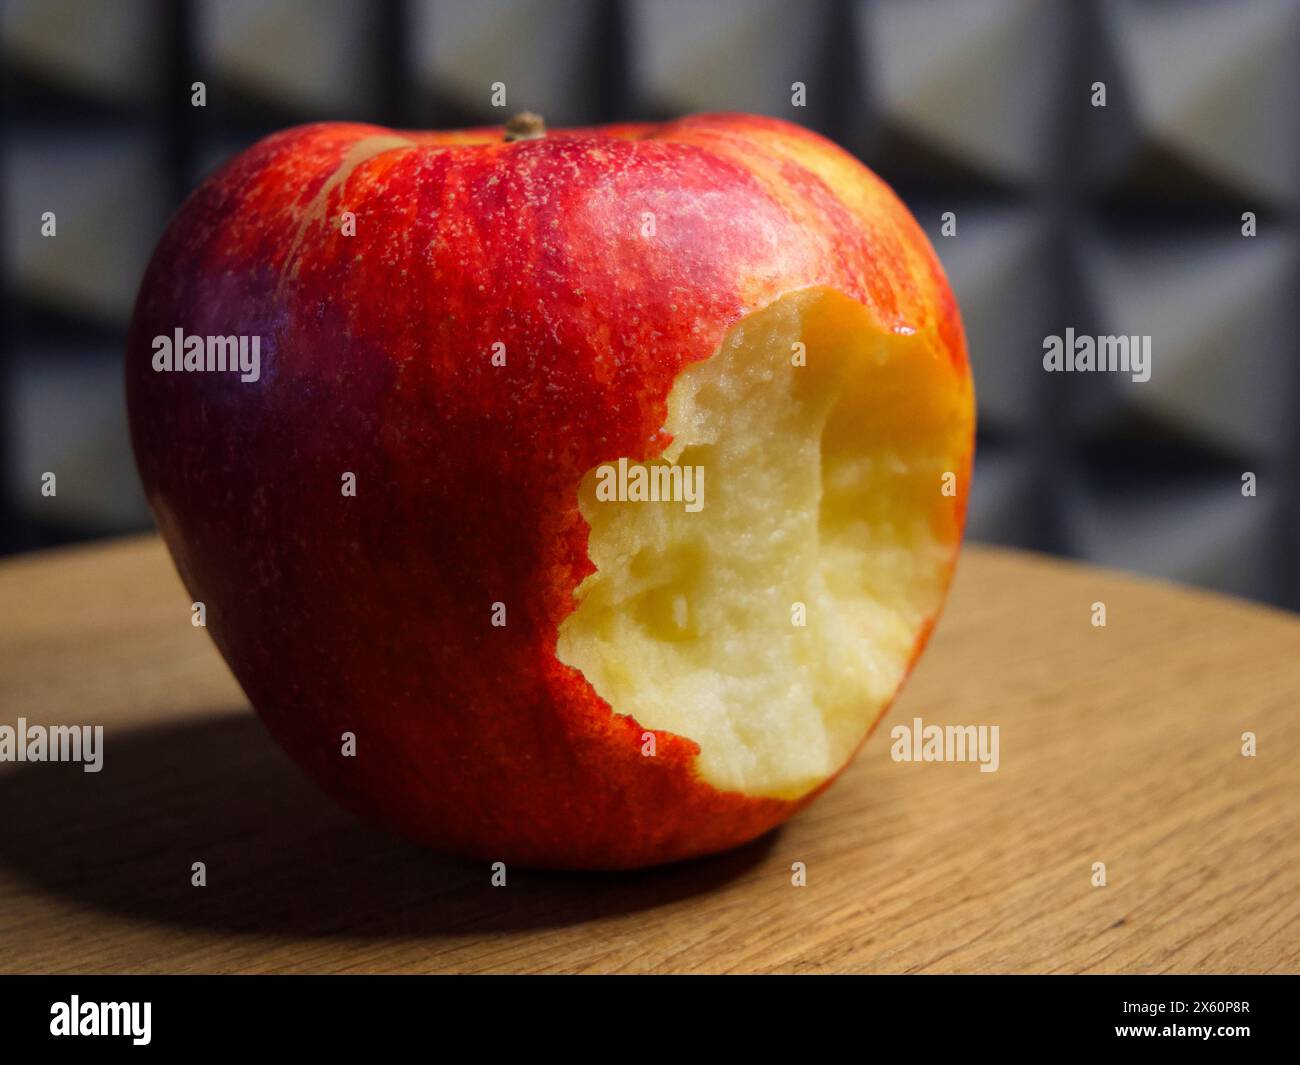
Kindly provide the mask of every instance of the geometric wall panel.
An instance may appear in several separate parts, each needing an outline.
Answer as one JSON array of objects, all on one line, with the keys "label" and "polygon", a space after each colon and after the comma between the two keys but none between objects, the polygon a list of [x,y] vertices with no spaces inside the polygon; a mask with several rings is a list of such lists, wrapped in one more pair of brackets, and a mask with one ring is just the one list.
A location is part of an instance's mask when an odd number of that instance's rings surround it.
[{"label": "geometric wall panel", "polygon": [[[170,190],[158,164],[162,146],[150,130],[23,135],[9,140],[4,153],[4,219],[6,271],[14,285],[30,298],[105,322],[124,323],[129,316],[141,275],[169,212]],[[42,236],[42,214],[54,211],[57,227],[55,236]]]},{"label": "geometric wall panel", "polygon": [[1240,474],[1234,472],[1215,478],[1139,479],[1118,489],[1111,480],[1070,486],[1064,510],[1071,552],[1109,566],[1200,584],[1223,592],[1273,601],[1286,599],[1273,547],[1279,525],[1278,497],[1267,477],[1261,476],[1258,497],[1242,496]]},{"label": "geometric wall panel", "polygon": [[[1235,0],[1231,3],[1152,4],[1146,0],[1106,0],[1100,6],[1106,34],[1118,56],[1140,144],[1158,146],[1246,196],[1261,196],[1274,201],[1295,200],[1300,146],[1295,136],[1300,77],[1296,56],[1300,23],[1300,6],[1292,0]],[[1243,209],[1257,208],[1259,204],[1244,202]]]},{"label": "geometric wall panel", "polygon": [[967,533],[974,540],[1024,546],[1034,546],[1044,501],[1037,496],[1032,463],[1028,457],[1006,447],[980,445],[976,455],[976,468],[969,501]]},{"label": "geometric wall panel", "polygon": [[940,206],[923,208],[913,203],[945,268],[961,310],[974,375],[981,427],[988,429],[1027,428],[1037,416],[1037,399],[1043,387],[1042,339],[1050,330],[1051,250],[1041,218],[1033,209],[1017,206],[943,205],[956,215],[956,234],[941,236]]},{"label": "geometric wall panel", "polygon": [[[419,0],[411,6],[410,54],[417,83],[428,93],[453,102],[486,123],[502,123],[505,116],[527,109],[541,112],[552,127],[583,121],[585,108],[590,108],[593,89],[581,58],[590,55],[585,43],[594,40],[599,4],[594,0],[475,0],[470,4],[455,0]],[[506,106],[494,112],[491,86],[498,81],[506,86]]]},{"label": "geometric wall panel", "polygon": [[[126,417],[121,350],[115,346],[95,351],[64,350],[20,351],[11,366],[8,400],[11,435],[8,444],[11,468],[7,471],[11,506],[27,519],[105,531],[133,529],[148,521],[148,509],[132,465],[119,459],[131,453]],[[48,471],[56,474],[56,494],[50,498],[41,494],[42,476]]]},{"label": "geometric wall panel", "polygon": [[976,170],[1009,183],[1029,183],[1040,177],[1048,156],[1054,102],[1066,44],[1064,6],[1031,0],[942,0],[921,4],[906,0],[871,0],[858,6],[864,38],[863,67],[883,124]]},{"label": "geometric wall panel", "polygon": [[631,65],[636,96],[665,111],[732,110],[759,111],[798,120],[800,110],[791,107],[792,82],[804,82],[808,107],[816,108],[824,102],[826,65],[818,54],[827,34],[829,5],[821,1],[791,4],[775,0],[634,0],[630,9],[633,38],[639,43]]},{"label": "geometric wall panel", "polygon": [[7,0],[0,8],[0,37],[6,62],[26,70],[38,70],[46,81],[68,89],[118,101],[145,100],[156,87],[166,60],[166,37],[156,31],[163,13],[161,0],[117,0],[95,4],[80,0]]},{"label": "geometric wall panel", "polygon": [[1135,235],[1089,241],[1083,246],[1088,288],[1096,301],[1101,332],[1116,335],[1151,335],[1150,379],[1140,383],[1123,374],[1102,375],[1114,401],[1232,456],[1275,456],[1287,447],[1300,389],[1300,361],[1296,356],[1291,311],[1297,275],[1294,243],[1264,229],[1258,237],[1242,237],[1238,218],[1225,217],[1220,236]]},{"label": "geometric wall panel", "polygon": [[354,0],[285,0],[273,4],[258,0],[199,0],[195,17],[201,78],[210,78],[208,107],[220,107],[226,90],[274,102],[282,109],[317,118],[362,118],[373,113],[378,97],[378,73],[371,6]]}]

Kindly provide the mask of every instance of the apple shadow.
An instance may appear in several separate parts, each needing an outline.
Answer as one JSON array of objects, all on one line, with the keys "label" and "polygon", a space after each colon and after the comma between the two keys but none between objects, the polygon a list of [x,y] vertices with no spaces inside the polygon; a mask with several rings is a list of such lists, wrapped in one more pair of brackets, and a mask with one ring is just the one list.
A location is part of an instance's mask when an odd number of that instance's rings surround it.
[{"label": "apple shadow", "polygon": [[[775,833],[726,854],[634,873],[556,873],[510,869],[507,889],[493,888],[487,864],[430,852],[363,823],[329,801],[279,750],[250,711],[243,710],[190,722],[105,733],[103,770],[93,774],[69,764],[20,764],[0,774],[0,863],[43,891],[136,919],[233,932],[259,932],[310,937],[351,936],[395,937],[537,929],[578,924],[596,918],[648,909],[715,889],[744,874],[766,855]],[[206,864],[207,887],[191,886],[192,862]]]}]

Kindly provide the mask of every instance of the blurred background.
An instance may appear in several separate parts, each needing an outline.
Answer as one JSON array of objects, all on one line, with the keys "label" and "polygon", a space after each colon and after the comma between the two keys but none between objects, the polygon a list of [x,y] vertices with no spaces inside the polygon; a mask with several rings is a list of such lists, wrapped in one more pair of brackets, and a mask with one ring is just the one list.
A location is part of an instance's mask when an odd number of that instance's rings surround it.
[{"label": "blurred background", "polygon": [[[737,109],[780,116],[816,128],[859,156],[893,185],[930,233],[963,308],[977,384],[980,427],[970,530],[975,538],[1074,556],[1300,608],[1300,281],[1297,206],[1300,183],[1300,0],[334,0],[6,0],[1,21],[4,93],[0,180],[4,291],[0,377],[0,552],[9,553],[150,528],[126,433],[121,363],[124,334],[139,278],[170,213],[210,169],[268,132],[299,122],[343,118],[433,129],[500,122],[524,107],[543,113],[551,127]],[[1152,378],[1043,372],[1043,338],[1072,326],[1080,334],[1152,335]],[[58,472],[58,496],[40,495],[41,474]],[[491,84],[507,84],[508,108],[491,107]],[[41,236],[42,212],[56,212],[57,238]],[[191,107],[192,82],[206,83],[207,107]],[[1242,473],[1257,475],[1257,496],[1242,496]],[[792,82],[806,85],[806,106],[792,106]],[[945,211],[956,214],[956,234],[940,235]],[[1253,213],[1258,235],[1242,236],[1243,212]],[[1095,82],[1105,83],[1106,107],[1093,107]]]}]

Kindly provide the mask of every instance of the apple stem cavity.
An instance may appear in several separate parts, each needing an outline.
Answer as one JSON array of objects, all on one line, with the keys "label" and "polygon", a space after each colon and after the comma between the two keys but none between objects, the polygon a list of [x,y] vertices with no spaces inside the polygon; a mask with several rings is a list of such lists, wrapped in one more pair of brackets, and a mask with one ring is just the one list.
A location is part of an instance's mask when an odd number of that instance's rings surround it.
[{"label": "apple stem cavity", "polygon": [[546,134],[545,123],[543,117],[530,111],[525,111],[515,115],[508,120],[504,128],[504,139],[507,143],[516,141],[540,139]]}]

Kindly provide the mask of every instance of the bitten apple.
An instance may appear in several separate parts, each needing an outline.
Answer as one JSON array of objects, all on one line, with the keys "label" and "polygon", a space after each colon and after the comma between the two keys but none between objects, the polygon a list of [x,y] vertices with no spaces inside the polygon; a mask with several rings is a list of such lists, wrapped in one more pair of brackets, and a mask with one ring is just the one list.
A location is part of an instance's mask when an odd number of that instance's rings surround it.
[{"label": "bitten apple", "polygon": [[[228,163],[186,200],[161,241],[142,284],[127,345],[127,385],[135,455],[160,529],[217,645],[272,734],[319,785],[347,807],[424,844],[542,868],[628,868],[688,858],[744,843],[789,817],[831,781],[874,727],[920,653],[943,601],[961,538],[972,454],[974,402],[959,312],[931,247],[905,207],[876,175],[827,140],[781,120],[743,115],[702,115],[671,122],[546,132],[535,124],[439,134],[325,123],[274,134]],[[223,371],[214,357],[257,339],[259,373]],[[170,369],[155,367],[155,337],[200,338]],[[631,489],[632,469],[666,486],[655,500]],[[697,485],[699,506],[673,495]]]}]

